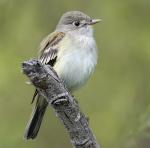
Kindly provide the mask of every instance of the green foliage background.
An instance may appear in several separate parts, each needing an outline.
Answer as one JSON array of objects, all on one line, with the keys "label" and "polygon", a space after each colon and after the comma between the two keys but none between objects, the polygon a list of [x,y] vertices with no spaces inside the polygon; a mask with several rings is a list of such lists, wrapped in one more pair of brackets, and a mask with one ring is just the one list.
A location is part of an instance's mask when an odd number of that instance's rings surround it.
[{"label": "green foliage background", "polygon": [[23,135],[26,124],[32,109],[31,99],[34,88],[25,84],[26,78],[21,72],[21,64],[23,61],[37,56],[37,48],[41,39],[54,30],[57,22],[62,13],[71,10],[80,10],[96,18],[102,18],[103,22],[95,26],[95,35],[99,50],[100,58],[94,74],[86,86],[75,94],[79,102],[82,109],[90,119],[90,126],[98,140],[101,144],[102,148],[150,148],[150,70],[150,0],[92,0],[29,0],[0,0],[0,148],[62,148],[70,148],[71,146],[68,136],[63,126],[55,116],[54,113],[50,107],[47,112],[38,136],[35,140],[27,141],[23,140]]}]

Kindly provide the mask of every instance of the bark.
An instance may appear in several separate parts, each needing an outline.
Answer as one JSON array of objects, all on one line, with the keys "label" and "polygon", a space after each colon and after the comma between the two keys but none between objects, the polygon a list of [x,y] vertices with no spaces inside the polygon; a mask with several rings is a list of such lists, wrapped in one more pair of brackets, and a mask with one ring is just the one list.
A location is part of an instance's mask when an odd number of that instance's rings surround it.
[{"label": "bark", "polygon": [[99,144],[97,143],[95,138],[90,128],[89,129],[88,121],[85,115],[81,112],[78,104],[74,97],[73,97],[64,85],[63,83],[58,77],[56,73],[53,69],[53,68],[48,65],[42,65],[39,61],[35,60],[31,60],[23,62],[22,67],[23,73],[29,78],[32,83],[45,98],[49,104],[51,106],[52,106],[58,118],[59,118],[66,128],[70,137],[71,142],[74,148],[100,148]]}]

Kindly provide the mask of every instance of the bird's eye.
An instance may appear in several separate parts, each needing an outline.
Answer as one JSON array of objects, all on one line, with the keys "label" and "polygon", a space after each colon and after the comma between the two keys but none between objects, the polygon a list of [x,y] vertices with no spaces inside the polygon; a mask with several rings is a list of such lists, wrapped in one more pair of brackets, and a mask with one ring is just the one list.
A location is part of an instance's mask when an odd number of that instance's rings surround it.
[{"label": "bird's eye", "polygon": [[73,25],[78,27],[80,24],[80,22],[79,21],[75,21],[74,23],[73,21]]}]

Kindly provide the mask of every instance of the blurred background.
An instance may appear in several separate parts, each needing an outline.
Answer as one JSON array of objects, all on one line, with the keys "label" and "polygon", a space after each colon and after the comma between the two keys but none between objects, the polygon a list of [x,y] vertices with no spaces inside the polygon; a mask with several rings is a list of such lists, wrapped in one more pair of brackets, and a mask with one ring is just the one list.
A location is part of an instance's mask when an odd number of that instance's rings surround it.
[{"label": "blurred background", "polygon": [[78,100],[82,110],[90,119],[90,126],[102,148],[150,148],[150,70],[150,0],[128,0],[124,1],[118,0],[96,0],[92,1],[86,0],[18,0],[0,0],[0,148],[42,148],[71,148],[71,146],[68,135],[63,126],[57,118],[51,108],[48,109],[38,136],[35,140],[25,141],[23,138],[24,130],[32,109],[31,100],[34,90],[33,86],[26,85],[27,78],[21,73],[21,62],[37,56],[37,48],[41,40],[48,34],[53,31],[61,15],[65,12],[71,10],[80,10],[95,18],[102,18],[103,22],[95,25],[95,35],[99,50],[100,57],[95,72],[85,87],[78,91],[75,95]]}]

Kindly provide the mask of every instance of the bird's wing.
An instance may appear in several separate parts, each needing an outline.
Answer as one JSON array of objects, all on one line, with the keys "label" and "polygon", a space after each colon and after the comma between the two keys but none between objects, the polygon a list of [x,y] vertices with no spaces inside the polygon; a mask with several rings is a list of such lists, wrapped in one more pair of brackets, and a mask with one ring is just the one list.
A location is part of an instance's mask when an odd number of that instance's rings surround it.
[{"label": "bird's wing", "polygon": [[65,34],[66,33],[60,32],[54,32],[52,33],[45,38],[41,43],[40,45],[40,49],[39,60],[44,64],[50,64],[52,66],[55,64],[57,56],[58,50],[59,50],[58,47],[59,42],[64,38]]},{"label": "bird's wing", "polygon": [[[62,40],[65,35],[65,33],[61,32],[54,32],[50,34],[45,38],[44,39],[41,43],[39,48],[40,52],[39,55],[39,59],[42,63],[43,64],[48,64],[52,66],[54,66],[55,62],[56,62],[58,50],[59,50],[58,45],[61,40]],[[32,99],[32,102],[30,103],[33,103],[36,97],[37,95],[38,97],[38,90],[36,89]]]}]

